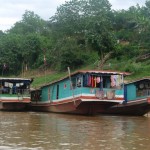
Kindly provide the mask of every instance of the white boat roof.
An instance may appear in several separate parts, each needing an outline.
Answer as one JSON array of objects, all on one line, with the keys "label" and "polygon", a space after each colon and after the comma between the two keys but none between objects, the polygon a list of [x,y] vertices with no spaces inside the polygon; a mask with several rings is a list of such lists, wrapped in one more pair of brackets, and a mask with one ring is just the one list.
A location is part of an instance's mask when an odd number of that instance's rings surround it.
[{"label": "white boat roof", "polygon": [[31,83],[32,79],[20,78],[2,78],[1,76],[0,81],[5,81],[16,82],[29,81],[30,81]]}]

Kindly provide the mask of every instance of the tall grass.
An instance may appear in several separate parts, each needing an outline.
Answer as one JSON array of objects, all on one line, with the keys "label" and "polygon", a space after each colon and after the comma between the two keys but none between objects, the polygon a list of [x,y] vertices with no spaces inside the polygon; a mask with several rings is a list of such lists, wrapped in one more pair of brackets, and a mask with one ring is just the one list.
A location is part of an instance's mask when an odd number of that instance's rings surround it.
[{"label": "tall grass", "polygon": [[[136,62],[133,60],[116,60],[114,59],[109,61],[104,65],[103,69],[105,70],[109,70],[122,71],[130,72],[132,75],[127,77],[126,79],[129,80],[134,80],[145,77],[150,77],[150,60],[143,62]],[[32,83],[32,87],[34,88],[38,88],[43,85],[49,84],[49,83],[57,80],[64,77],[64,76],[68,75],[67,68],[66,71],[62,72],[56,72],[49,70],[46,71],[46,72],[43,70],[33,70],[25,74],[25,77],[32,78],[30,77],[34,78],[34,82]],[[77,69],[81,70],[90,70],[99,69],[97,64],[93,63],[89,64],[91,65],[87,65]],[[71,72],[77,71],[75,70],[71,70]]]}]

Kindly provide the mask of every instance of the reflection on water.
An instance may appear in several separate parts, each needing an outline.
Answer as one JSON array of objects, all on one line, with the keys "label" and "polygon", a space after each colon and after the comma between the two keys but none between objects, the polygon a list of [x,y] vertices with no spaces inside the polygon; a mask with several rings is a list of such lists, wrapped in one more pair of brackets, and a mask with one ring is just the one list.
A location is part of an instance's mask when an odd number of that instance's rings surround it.
[{"label": "reflection on water", "polygon": [[142,150],[149,150],[150,142],[150,117],[132,117],[110,116],[105,116],[87,117],[83,116],[67,115],[48,113],[21,112],[0,112],[0,150]]}]

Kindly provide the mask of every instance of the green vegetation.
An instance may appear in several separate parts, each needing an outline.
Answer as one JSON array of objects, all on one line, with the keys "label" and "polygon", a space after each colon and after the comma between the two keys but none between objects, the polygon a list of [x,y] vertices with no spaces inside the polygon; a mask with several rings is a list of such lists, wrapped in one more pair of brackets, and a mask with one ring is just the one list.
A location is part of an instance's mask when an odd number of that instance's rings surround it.
[{"label": "green vegetation", "polygon": [[59,79],[67,75],[67,73],[65,72],[58,72],[60,73],[56,72],[58,73],[53,73],[48,75],[46,74],[42,76],[40,76],[35,78],[33,84],[31,85],[35,88],[39,88],[39,86],[44,85]]},{"label": "green vegetation", "polygon": [[[139,5],[130,7],[128,10],[120,10],[116,11],[111,9],[111,6],[108,0],[70,0],[58,8],[54,16],[52,16],[47,22],[31,11],[26,11],[22,18],[22,20],[18,22],[9,30],[5,32],[0,31],[0,71],[2,76],[17,76],[21,74],[23,76],[34,77],[35,79],[33,86],[37,87],[42,84],[50,82],[59,78],[67,74],[66,71],[68,66],[70,66],[72,72],[78,69],[107,69],[112,70],[127,71],[132,73],[132,76],[127,79],[139,78],[146,76],[150,76],[150,8],[150,0],[146,0],[145,6],[140,7]],[[46,72],[46,77],[44,70],[51,70],[50,73]],[[36,69],[40,73],[33,73]]]}]

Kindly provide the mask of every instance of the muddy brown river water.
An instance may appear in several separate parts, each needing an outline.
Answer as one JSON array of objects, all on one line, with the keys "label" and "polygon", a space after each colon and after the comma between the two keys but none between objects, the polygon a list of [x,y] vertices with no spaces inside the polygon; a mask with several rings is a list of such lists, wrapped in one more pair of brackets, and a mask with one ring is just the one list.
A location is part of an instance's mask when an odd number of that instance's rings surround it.
[{"label": "muddy brown river water", "polygon": [[91,117],[85,116],[67,115],[50,113],[28,112],[0,112],[0,150],[150,150],[150,116],[137,117],[117,116],[97,116]]}]

